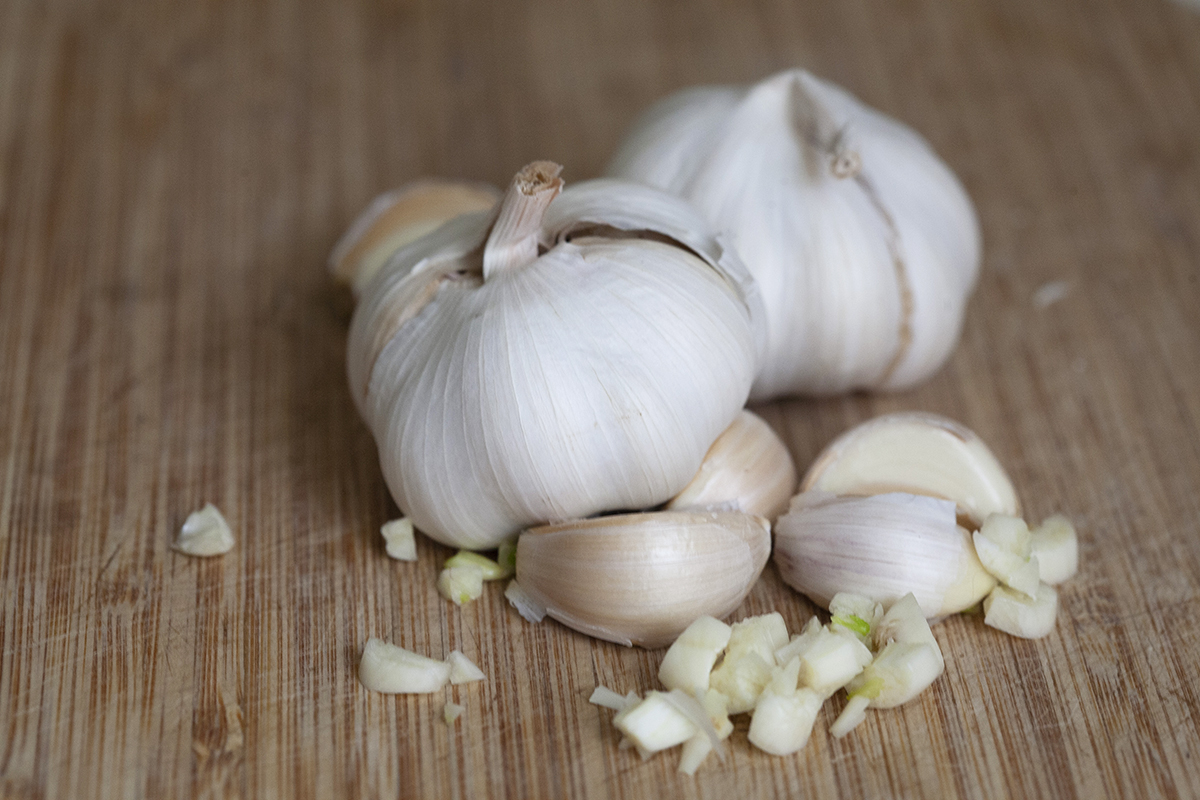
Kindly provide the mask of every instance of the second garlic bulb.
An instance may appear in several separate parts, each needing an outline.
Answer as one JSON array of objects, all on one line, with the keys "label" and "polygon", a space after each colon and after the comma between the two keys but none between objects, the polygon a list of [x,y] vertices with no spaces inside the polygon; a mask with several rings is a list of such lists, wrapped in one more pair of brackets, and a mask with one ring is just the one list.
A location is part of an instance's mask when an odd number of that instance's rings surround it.
[{"label": "second garlic bulb", "polygon": [[925,379],[947,359],[957,340],[967,299],[975,283],[980,261],[980,234],[974,210],[961,184],[923,139],[905,125],[867,107],[846,92],[801,70],[778,74],[750,88],[706,87],[682,91],[656,105],[641,119],[619,149],[608,170],[611,176],[645,182],[686,198],[717,228],[725,231],[754,277],[766,302],[767,348],[751,396],[759,400],[786,394],[827,394],[856,389],[901,389]]}]

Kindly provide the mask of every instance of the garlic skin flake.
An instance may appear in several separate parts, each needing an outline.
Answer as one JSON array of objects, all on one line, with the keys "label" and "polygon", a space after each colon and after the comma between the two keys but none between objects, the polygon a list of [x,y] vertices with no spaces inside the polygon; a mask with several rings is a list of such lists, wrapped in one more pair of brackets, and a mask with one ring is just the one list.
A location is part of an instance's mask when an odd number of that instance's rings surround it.
[{"label": "garlic skin flake", "polygon": [[753,400],[788,394],[829,394],[855,389],[903,389],[922,381],[942,365],[957,342],[966,302],[978,275],[981,248],[979,226],[972,204],[956,177],[914,130],[866,106],[840,88],[798,69],[773,76],[752,87],[705,87],[682,91],[651,108],[636,124],[609,164],[608,175],[646,183],[685,197],[714,225],[725,231],[756,280],[767,307],[766,354],[753,386]]},{"label": "garlic skin flake", "polygon": [[783,580],[825,609],[839,592],[852,592],[887,606],[911,592],[927,617],[938,617],[963,610],[980,601],[996,584],[996,579],[985,570],[974,550],[970,533],[957,524],[954,502],[900,492],[866,497],[840,497],[818,492],[797,494],[788,513],[776,521],[774,555]]},{"label": "garlic skin flake", "polygon": [[351,390],[378,443],[383,474],[398,505],[420,530],[444,544],[470,549],[489,549],[531,525],[618,509],[654,507],[675,495],[693,478],[708,448],[743,407],[755,371],[756,345],[753,281],[684,201],[646,187],[609,181],[562,190],[557,165],[537,161],[520,172],[497,209],[460,216],[394,254],[363,292],[348,335],[348,368]]},{"label": "garlic skin flake", "polygon": [[770,528],[765,519],[736,512],[662,512],[616,515],[539,527],[524,532],[518,541],[516,583],[549,616],[584,634],[622,644],[654,648],[671,644],[696,618],[706,615],[719,619],[736,610],[762,571],[770,553]]}]

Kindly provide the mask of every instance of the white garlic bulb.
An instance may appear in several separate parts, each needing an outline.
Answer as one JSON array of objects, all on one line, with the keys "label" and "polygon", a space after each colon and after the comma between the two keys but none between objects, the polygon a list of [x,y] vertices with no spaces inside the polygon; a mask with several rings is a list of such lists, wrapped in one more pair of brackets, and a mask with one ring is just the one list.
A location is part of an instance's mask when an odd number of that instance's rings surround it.
[{"label": "white garlic bulb", "polygon": [[754,373],[757,341],[752,311],[760,301],[744,268],[708,232],[707,225],[681,200],[648,187],[607,180],[561,190],[558,165],[537,161],[519,173],[501,203],[490,212],[461,216],[394,253],[364,289],[349,332],[348,369],[352,392],[377,441],[384,475],[397,504],[419,529],[443,543],[471,549],[491,548],[530,525],[617,509],[647,508],[666,501],[692,480],[707,450],[743,407]]},{"label": "white garlic bulb", "polygon": [[791,393],[826,394],[859,388],[900,389],[925,379],[947,359],[958,338],[966,302],[977,277],[981,248],[978,222],[967,194],[951,171],[913,130],[866,106],[846,92],[801,70],[781,73],[749,88],[708,87],[683,91],[652,108],[636,125],[615,155],[607,174],[663,188],[689,200],[714,226],[729,233],[733,245],[755,277],[766,300],[767,350],[751,394],[756,400]]}]

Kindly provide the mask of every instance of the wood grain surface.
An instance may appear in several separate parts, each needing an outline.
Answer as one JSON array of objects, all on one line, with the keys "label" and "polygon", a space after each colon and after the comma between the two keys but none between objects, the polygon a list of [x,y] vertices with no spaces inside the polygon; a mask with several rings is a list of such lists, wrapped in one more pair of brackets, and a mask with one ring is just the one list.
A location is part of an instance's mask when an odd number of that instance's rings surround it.
[{"label": "wood grain surface", "polygon": [[[1200,13],[1163,0],[599,1],[179,3],[9,0],[0,4],[0,790],[3,798],[686,797],[1158,797],[1200,793],[1200,499]],[[876,714],[844,741],[827,734],[840,700],[826,705],[806,750],[782,759],[752,749],[740,724],[725,764],[706,763],[694,779],[677,774],[675,753],[645,761],[619,748],[610,713],[585,702],[597,683],[622,691],[653,688],[659,654],[596,642],[554,624],[526,625],[491,584],[481,600],[460,610],[437,596],[433,581],[449,550],[422,540],[418,564],[389,561],[377,530],[395,511],[343,378],[350,297],[326,276],[323,262],[338,235],[375,193],[428,174],[502,182],[535,157],[563,162],[568,182],[597,175],[632,116],[665,92],[693,83],[746,81],[803,65],[919,129],[962,177],[978,205],[985,236],[985,269],[953,361],[926,385],[905,394],[788,401],[760,407],[802,466],[848,425],[885,410],[924,409],[958,418],[984,436],[1010,471],[1032,518],[1067,512],[1082,531],[1081,573],[1063,588],[1057,632],[1043,641],[1014,640],[964,616],[937,625],[947,673],[916,702]],[[369,694],[356,681],[357,652],[370,635],[439,657],[458,647],[481,665],[489,679],[426,698]],[[239,545],[219,560],[188,559],[168,548],[185,515],[211,500],[234,524]],[[797,629],[815,610],[768,569],[737,616],[777,609]],[[1066,296],[1046,307],[1034,302],[1039,287],[1062,281]],[[447,698],[467,707],[453,728],[440,717]]]}]

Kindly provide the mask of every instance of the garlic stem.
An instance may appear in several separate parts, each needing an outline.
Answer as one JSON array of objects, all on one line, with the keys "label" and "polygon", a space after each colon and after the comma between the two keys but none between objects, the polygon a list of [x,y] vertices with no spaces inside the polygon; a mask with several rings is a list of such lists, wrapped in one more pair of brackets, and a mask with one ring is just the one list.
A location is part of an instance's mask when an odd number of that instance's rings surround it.
[{"label": "garlic stem", "polygon": [[535,161],[526,166],[514,177],[501,204],[500,210],[484,248],[483,259],[483,271],[485,282],[495,274],[525,266],[537,258],[539,234],[543,217],[547,208],[563,187],[563,181],[558,176],[562,169],[561,165],[548,161]]}]

